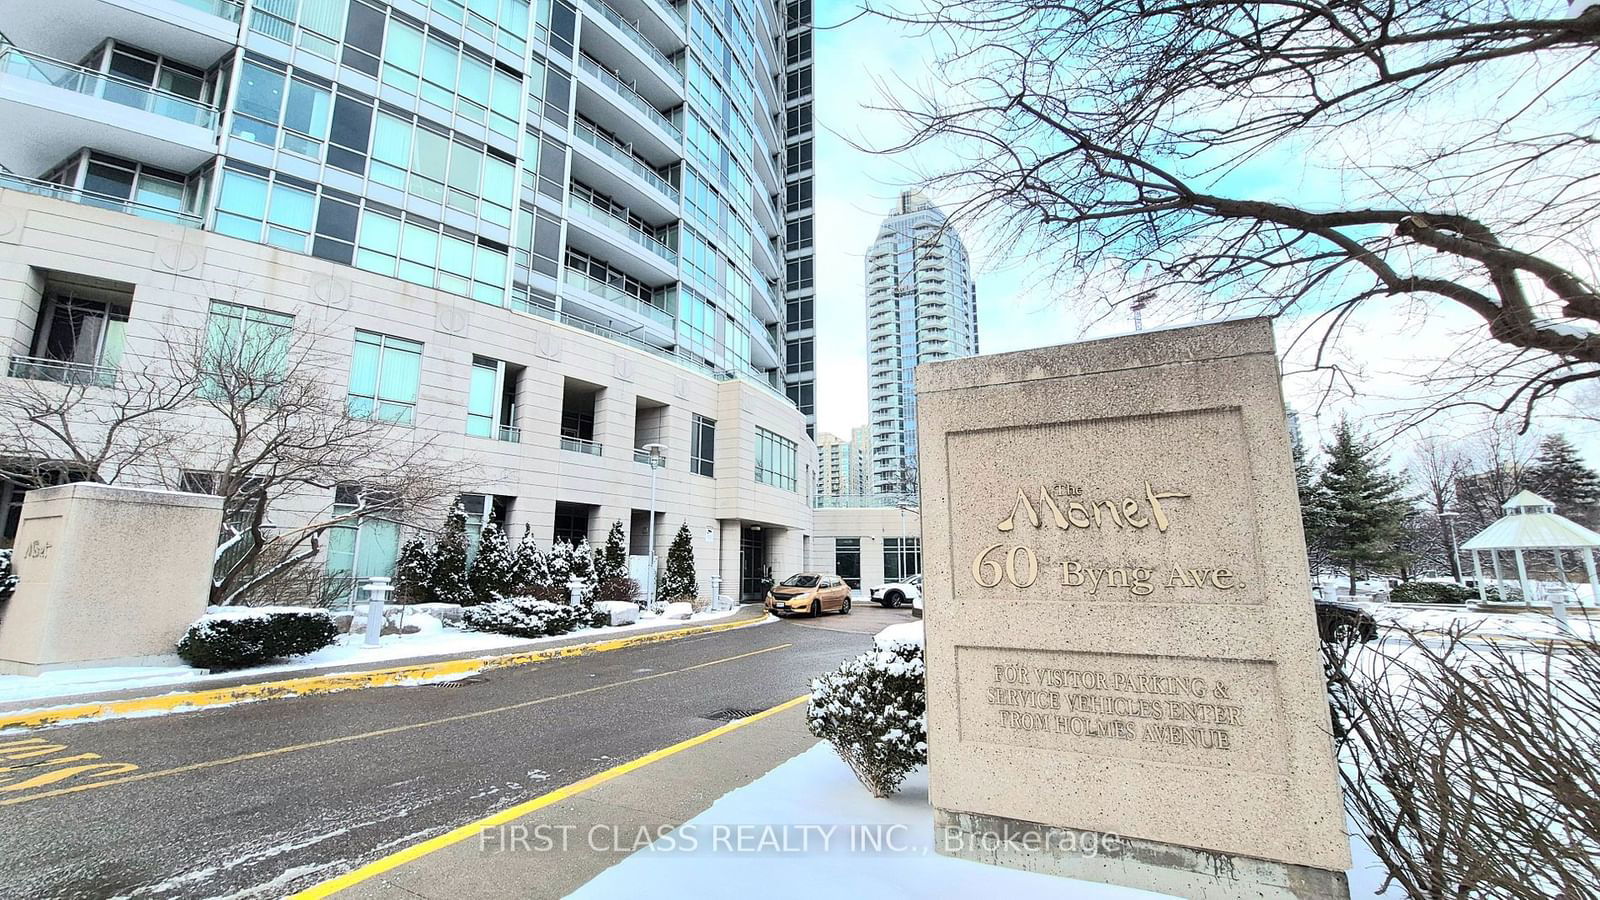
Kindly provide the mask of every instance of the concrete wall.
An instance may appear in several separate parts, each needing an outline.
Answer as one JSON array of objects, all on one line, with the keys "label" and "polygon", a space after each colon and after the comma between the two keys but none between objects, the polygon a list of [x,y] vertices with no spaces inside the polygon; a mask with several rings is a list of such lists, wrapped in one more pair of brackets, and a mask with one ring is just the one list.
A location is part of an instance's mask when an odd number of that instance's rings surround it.
[{"label": "concrete wall", "polygon": [[[552,321],[310,257],[235,239],[12,191],[0,191],[0,335],[11,335],[9,350],[26,354],[46,269],[135,285],[123,369],[143,364],[164,334],[202,326],[211,299],[287,313],[318,335],[316,351],[327,356],[327,384],[336,395],[346,391],[353,334],[358,328],[424,344],[416,430],[474,475],[466,491],[514,497],[507,527],[517,536],[527,524],[541,543],[549,541],[557,502],[593,504],[590,540],[602,540],[613,521],[650,506],[650,467],[633,460],[635,407],[639,397],[666,405],[654,437],[667,446],[668,465],[657,474],[657,554],[661,559],[681,523],[696,535],[697,570],[703,582],[720,570],[725,582],[738,579],[736,539],[731,570],[719,540],[704,541],[706,527],[721,537],[724,523],[757,523],[795,533],[794,541],[778,541],[781,555],[799,563],[800,537],[812,527],[808,498],[815,471],[815,451],[799,411],[778,393],[744,381],[720,381],[656,355]],[[519,444],[466,436],[465,413],[472,356],[493,357],[524,368],[517,397]],[[598,458],[558,448],[563,383],[569,377],[602,386],[594,437],[604,448]],[[798,453],[796,491],[787,491],[754,482],[756,425],[793,439]],[[715,477],[689,472],[690,424],[694,412],[717,420]],[[286,527],[306,521],[331,504],[331,493],[293,498],[273,510],[273,521]],[[175,486],[168,474],[146,477],[146,482]],[[204,470],[206,459],[185,460],[185,468]]]},{"label": "concrete wall", "polygon": [[[897,507],[843,507],[816,509],[814,517],[814,530],[809,567],[818,571],[831,573],[835,571],[837,538],[859,538],[861,547],[861,590],[866,591],[885,582],[884,539],[902,537],[902,513]],[[912,509],[903,514],[904,535],[909,539],[921,536],[920,513]]]}]

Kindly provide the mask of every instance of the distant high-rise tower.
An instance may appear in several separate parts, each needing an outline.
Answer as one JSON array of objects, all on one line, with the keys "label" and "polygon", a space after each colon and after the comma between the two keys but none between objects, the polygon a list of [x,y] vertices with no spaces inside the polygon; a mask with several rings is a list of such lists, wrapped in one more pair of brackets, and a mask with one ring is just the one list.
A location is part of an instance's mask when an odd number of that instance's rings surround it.
[{"label": "distant high-rise tower", "polygon": [[944,214],[918,192],[902,193],[896,211],[885,219],[866,259],[866,293],[872,459],[871,489],[874,493],[915,494],[917,453],[914,369],[919,363],[975,355],[979,350],[975,284],[971,277],[967,250]]},{"label": "distant high-rise tower", "polygon": [[818,495],[822,497],[844,497],[864,495],[870,492],[870,427],[859,426],[851,430],[851,437],[847,440],[828,433],[819,434],[817,438],[819,462]]}]

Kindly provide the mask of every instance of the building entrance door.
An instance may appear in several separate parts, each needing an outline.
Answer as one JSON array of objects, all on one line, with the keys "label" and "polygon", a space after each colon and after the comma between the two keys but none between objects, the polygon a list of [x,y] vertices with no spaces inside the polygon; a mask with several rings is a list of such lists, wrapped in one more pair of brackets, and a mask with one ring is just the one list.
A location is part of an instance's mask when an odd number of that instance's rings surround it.
[{"label": "building entrance door", "polygon": [[741,589],[740,597],[742,602],[761,602],[764,598],[764,594],[768,587],[766,530],[756,527],[743,527],[741,531],[741,551],[740,555]]}]

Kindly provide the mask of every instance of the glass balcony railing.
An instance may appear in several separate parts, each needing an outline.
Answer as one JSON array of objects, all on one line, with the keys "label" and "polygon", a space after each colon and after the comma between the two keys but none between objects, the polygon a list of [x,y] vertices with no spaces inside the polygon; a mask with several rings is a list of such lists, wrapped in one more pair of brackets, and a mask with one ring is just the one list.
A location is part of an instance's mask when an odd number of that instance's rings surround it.
[{"label": "glass balcony railing", "polygon": [[651,121],[678,140],[682,139],[682,129],[669,117],[661,112],[651,103],[631,87],[586,55],[580,55],[579,62],[582,69],[593,75],[620,97],[645,114]]},{"label": "glass balcony railing", "polygon": [[624,166],[652,187],[669,197],[676,204],[680,198],[678,190],[658,174],[625,150],[617,146],[605,136],[581,120],[574,120],[574,132],[580,139]]},{"label": "glass balcony railing", "polygon": [[220,17],[232,23],[239,23],[243,13],[243,0],[176,0],[182,5]]},{"label": "glass balcony railing", "polygon": [[108,387],[116,383],[117,371],[116,367],[38,357],[11,356],[8,368],[9,377],[69,384],[103,386]]},{"label": "glass balcony railing", "polygon": [[521,443],[521,429],[514,426],[500,425],[496,427],[496,439],[504,442],[517,443]]},{"label": "glass balcony railing", "polygon": [[602,456],[602,445],[596,441],[562,435],[560,439],[560,448],[563,450],[597,456]]},{"label": "glass balcony railing", "polygon": [[574,193],[569,193],[569,203],[571,207],[610,231],[624,237],[658,256],[675,266],[678,261],[678,254],[663,242],[618,218],[610,212],[591,203]]},{"label": "glass balcony railing", "polygon": [[781,360],[784,355],[766,325],[750,311],[745,311],[744,317],[747,330],[751,332],[753,338],[761,342],[767,347]]},{"label": "glass balcony railing", "polygon": [[14,46],[0,50],[0,73],[103,99],[181,122],[212,130],[216,128],[218,113],[215,108],[199,101],[131,80],[23,51]]},{"label": "glass balcony railing", "polygon": [[585,0],[585,3],[623,32],[651,58],[671,72],[681,75],[677,65],[633,24],[602,0]]},{"label": "glass balcony railing", "polygon": [[199,228],[204,220],[200,216],[160,207],[127,199],[119,198],[7,173],[0,173],[0,188],[22,191],[37,195],[130,214],[144,218],[192,228]]},{"label": "glass balcony railing", "polygon": [[614,286],[598,280],[569,266],[566,270],[566,279],[568,284],[634,311],[671,329],[674,324],[674,317],[671,312],[644,302]]}]

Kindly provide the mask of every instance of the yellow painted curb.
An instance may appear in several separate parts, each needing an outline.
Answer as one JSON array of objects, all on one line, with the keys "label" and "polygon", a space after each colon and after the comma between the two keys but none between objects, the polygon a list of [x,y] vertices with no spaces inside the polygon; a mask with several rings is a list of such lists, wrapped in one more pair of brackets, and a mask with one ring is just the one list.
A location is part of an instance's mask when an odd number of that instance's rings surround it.
[{"label": "yellow painted curb", "polygon": [[35,710],[0,715],[0,731],[16,727],[32,728],[95,720],[114,716],[147,715],[165,712],[189,711],[227,704],[328,693],[365,688],[412,684],[550,660],[609,651],[756,625],[766,621],[764,617],[749,620],[691,627],[561,647],[355,672],[343,672],[211,689]]},{"label": "yellow painted curb", "polygon": [[667,757],[715,739],[737,729],[785,711],[807,700],[809,695],[801,695],[757,714],[731,722],[705,733],[596,774],[522,803],[376,860],[345,874],[290,896],[289,900],[319,900],[436,851],[478,835],[483,829],[506,824],[537,810],[569,798]]}]

